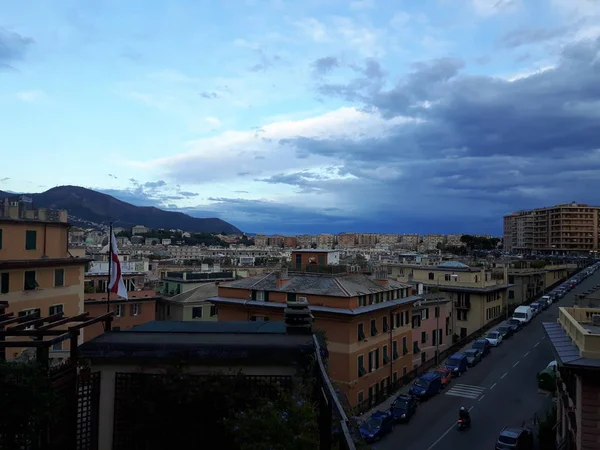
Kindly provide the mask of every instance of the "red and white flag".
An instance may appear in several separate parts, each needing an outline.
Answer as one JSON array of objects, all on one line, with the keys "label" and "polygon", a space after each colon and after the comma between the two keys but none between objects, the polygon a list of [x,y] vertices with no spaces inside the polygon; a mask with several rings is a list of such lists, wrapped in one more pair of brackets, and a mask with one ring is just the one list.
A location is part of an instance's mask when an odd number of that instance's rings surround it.
[{"label": "red and white flag", "polygon": [[113,232],[111,235],[110,256],[110,273],[109,288],[110,292],[115,293],[121,297],[128,299],[127,289],[123,280],[116,239],[116,238]]}]

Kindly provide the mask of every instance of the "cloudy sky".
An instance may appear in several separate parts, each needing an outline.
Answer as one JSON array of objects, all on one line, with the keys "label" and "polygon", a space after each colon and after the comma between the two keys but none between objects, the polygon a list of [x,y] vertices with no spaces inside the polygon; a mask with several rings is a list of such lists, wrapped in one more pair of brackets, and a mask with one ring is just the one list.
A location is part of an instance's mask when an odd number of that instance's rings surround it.
[{"label": "cloudy sky", "polygon": [[77,0],[4,0],[0,6],[0,190],[37,193],[58,185],[73,184],[100,190],[135,204],[179,209],[199,217],[218,216],[249,232],[283,233],[360,231],[385,232],[501,233],[501,215],[517,209],[572,201],[600,203],[600,0],[196,0],[100,0],[88,3]]}]

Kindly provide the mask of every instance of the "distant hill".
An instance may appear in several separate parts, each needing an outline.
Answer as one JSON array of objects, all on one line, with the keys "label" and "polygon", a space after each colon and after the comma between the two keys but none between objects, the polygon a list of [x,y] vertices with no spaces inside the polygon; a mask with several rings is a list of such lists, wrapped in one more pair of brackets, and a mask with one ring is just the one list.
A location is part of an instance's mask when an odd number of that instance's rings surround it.
[{"label": "distant hill", "polygon": [[[195,218],[183,213],[166,211],[153,207],[140,207],[121,201],[112,196],[78,186],[58,186],[42,193],[30,194],[22,194],[33,198],[33,203],[36,208],[42,207],[68,210],[69,215],[83,220],[100,224],[107,224],[111,221],[117,222],[115,226],[124,227],[142,225],[154,229],[162,228],[167,229],[180,229],[191,232],[242,234],[240,230],[227,222],[217,218]],[[1,196],[12,196],[16,194],[0,191]]]}]

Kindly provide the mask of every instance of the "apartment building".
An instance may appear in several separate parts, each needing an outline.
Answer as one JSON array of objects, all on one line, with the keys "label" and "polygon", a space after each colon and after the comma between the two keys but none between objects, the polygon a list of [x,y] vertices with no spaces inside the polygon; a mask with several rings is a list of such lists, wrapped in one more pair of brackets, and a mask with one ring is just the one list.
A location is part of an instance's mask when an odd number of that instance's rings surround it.
[{"label": "apartment building", "polygon": [[345,233],[338,235],[338,246],[341,247],[355,247],[358,241],[358,238],[356,233]]},{"label": "apartment building", "polygon": [[339,265],[340,257],[340,252],[335,250],[319,249],[300,249],[292,251],[291,257],[292,267],[297,270],[300,270],[304,268],[308,265],[317,265],[321,266],[330,265]]},{"label": "apartment building", "polygon": [[336,236],[332,234],[319,234],[318,236],[317,234],[315,241],[317,245],[318,248],[333,248],[336,242]]},{"label": "apartment building", "polygon": [[300,236],[296,236],[297,240],[298,247],[303,248],[310,248],[316,241],[314,237],[310,235],[298,235]]},{"label": "apartment building", "polygon": [[273,247],[281,247],[284,245],[285,237],[281,235],[276,235],[274,236],[269,236],[267,239],[267,245]]},{"label": "apartment building", "polygon": [[[68,225],[66,211],[59,211],[44,209],[32,209],[18,200],[0,201],[0,300],[9,302],[5,312],[21,316],[37,313],[42,317],[62,313],[66,316],[75,316],[84,312],[84,268],[90,259],[73,257],[68,250]],[[69,340],[54,346],[52,352],[59,352],[69,349]],[[11,356],[22,350],[14,349]]]},{"label": "apartment building", "polygon": [[264,277],[255,277],[218,285],[218,296],[209,300],[219,308],[218,320],[224,322],[245,320],[254,321],[267,321],[282,320],[287,301],[306,300],[314,317],[314,328],[325,331],[328,344],[330,376],[347,396],[352,406],[374,396],[390,383],[412,370],[412,304],[421,297],[411,296],[411,289],[409,285],[388,280],[385,271],[379,271],[373,276],[355,273],[332,275],[305,273],[289,273],[284,269]]},{"label": "apartment building", "polygon": [[268,237],[265,235],[261,235],[263,234],[254,236],[253,241],[254,239],[255,246],[260,247],[266,247],[268,243]]},{"label": "apartment building", "polygon": [[187,292],[200,286],[206,283],[227,282],[235,279],[234,275],[232,271],[221,271],[219,267],[213,267],[213,271],[195,271],[191,270],[183,271],[171,271],[167,272],[165,277],[162,279],[163,283],[162,293],[166,296],[171,297]]},{"label": "apartment building", "polygon": [[381,244],[396,245],[399,241],[399,235],[397,234],[378,234],[377,237],[377,242]]},{"label": "apartment building", "polygon": [[568,253],[585,254],[591,252],[597,252],[599,247],[599,216],[600,208],[574,202],[569,204],[564,204],[513,213],[504,217],[504,248],[512,252],[525,252],[532,251],[544,253]]},{"label": "apartment building", "polygon": [[568,450],[595,450],[600,448],[600,434],[597,427],[600,422],[600,342],[600,310],[595,308],[575,307],[560,307],[558,322],[542,323],[554,352],[557,365],[557,419],[556,434],[557,448]]},{"label": "apartment building", "polygon": [[547,292],[553,286],[565,280],[573,271],[576,266],[562,265],[556,265],[554,266],[547,266],[541,269],[529,268],[518,268],[510,267],[507,269],[509,289],[508,290],[508,305],[511,307],[520,305],[525,302],[534,298],[544,292]]},{"label": "apartment building", "polygon": [[157,319],[172,321],[217,321],[218,307],[209,302],[209,299],[218,295],[218,288],[219,282],[205,282],[191,289],[171,297],[163,296],[160,301],[157,310]]},{"label": "apartment building", "polygon": [[439,244],[444,244],[445,240],[445,236],[438,234],[428,234],[423,236],[422,247],[424,251],[432,251],[437,249]]},{"label": "apartment building", "polygon": [[453,333],[459,338],[463,338],[480,329],[506,313],[507,290],[510,286],[507,282],[507,268],[499,272],[479,267],[471,267],[455,261],[450,261],[434,266],[429,266],[410,264],[387,264],[387,272],[389,277],[398,281],[415,284],[420,283],[430,292],[438,291],[447,295],[452,302],[452,313],[451,328]]},{"label": "apartment building", "polygon": [[375,246],[377,243],[378,235],[374,233],[362,233],[357,235],[357,241],[358,245],[363,246]]},{"label": "apartment building", "polygon": [[413,369],[433,358],[438,354],[446,349],[452,342],[451,318],[452,316],[452,304],[449,298],[441,294],[428,294],[423,296],[423,300],[419,300],[413,304],[412,318],[412,328],[413,340],[412,344],[413,360]]},{"label": "apartment building", "polygon": [[149,228],[146,227],[141,225],[137,225],[133,227],[132,228],[132,234],[135,235],[145,234],[149,232],[150,231]]},{"label": "apartment building", "polygon": [[420,236],[416,234],[405,234],[400,237],[400,243],[402,248],[408,250],[416,251],[420,242]]}]

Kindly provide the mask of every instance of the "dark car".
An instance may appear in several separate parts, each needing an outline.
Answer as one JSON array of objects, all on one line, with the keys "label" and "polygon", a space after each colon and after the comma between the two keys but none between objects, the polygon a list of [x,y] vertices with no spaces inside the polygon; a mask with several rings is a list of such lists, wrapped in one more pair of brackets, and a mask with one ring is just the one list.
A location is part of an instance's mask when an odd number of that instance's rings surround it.
[{"label": "dark car", "polygon": [[510,326],[506,325],[501,325],[495,330],[501,333],[503,337],[503,341],[513,336],[514,332],[514,331]]},{"label": "dark car", "polygon": [[521,330],[523,325],[522,324],[519,320],[515,319],[510,319],[504,323],[513,330],[513,333],[517,332]]},{"label": "dark car", "polygon": [[491,349],[491,345],[487,339],[483,338],[482,339],[478,339],[472,344],[472,348],[479,350],[481,352],[482,358],[489,354]]},{"label": "dark car", "polygon": [[410,394],[420,399],[426,399],[431,397],[437,394],[442,390],[442,386],[441,377],[434,372],[429,372],[416,379],[410,389]]},{"label": "dark car", "polygon": [[473,367],[474,366],[480,362],[482,358],[482,354],[479,350],[475,348],[471,348],[471,349],[466,350],[463,352],[467,357],[469,367]]},{"label": "dark car", "polygon": [[380,411],[376,411],[359,427],[362,437],[368,442],[376,441],[385,435],[392,432],[395,420],[390,412]]},{"label": "dark car", "polygon": [[446,368],[451,371],[453,376],[458,377],[467,370],[468,366],[468,361],[467,356],[463,353],[456,353],[451,356],[447,361],[445,365]]},{"label": "dark car", "polygon": [[401,423],[405,423],[409,422],[411,417],[416,413],[418,402],[416,398],[412,395],[400,394],[393,402],[390,408],[390,412],[394,418],[396,422]]},{"label": "dark car", "polygon": [[533,450],[533,444],[534,440],[532,431],[530,429],[522,427],[505,427],[501,432],[497,440],[495,447],[496,450]]}]

